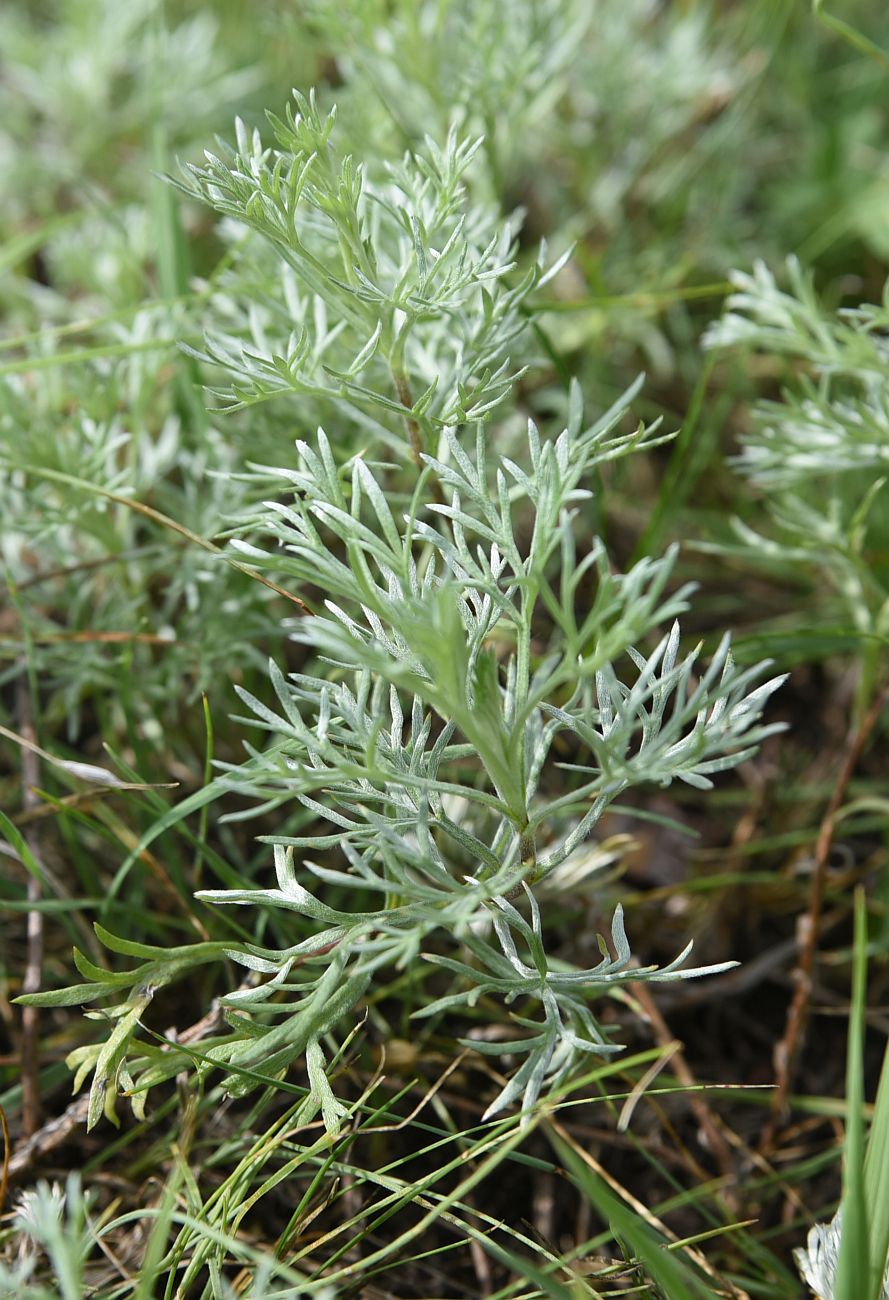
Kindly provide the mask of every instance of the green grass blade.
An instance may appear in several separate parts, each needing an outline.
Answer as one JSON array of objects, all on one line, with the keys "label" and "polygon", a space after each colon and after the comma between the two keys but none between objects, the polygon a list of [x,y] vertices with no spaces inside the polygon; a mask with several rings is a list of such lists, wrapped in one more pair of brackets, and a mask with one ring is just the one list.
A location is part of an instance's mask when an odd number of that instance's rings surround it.
[{"label": "green grass blade", "polygon": [[652,1279],[670,1300],[717,1300],[716,1293],[705,1283],[680,1259],[668,1251],[666,1242],[633,1210],[607,1187],[603,1180],[592,1172],[563,1139],[550,1130],[549,1138],[572,1179],[605,1221],[609,1224],[615,1236],[629,1245]]},{"label": "green grass blade", "polygon": [[886,1048],[864,1163],[864,1184],[866,1201],[871,1214],[870,1235],[871,1285],[877,1288],[885,1275],[889,1250],[889,1046]]},{"label": "green grass blade", "polygon": [[879,1290],[873,1291],[870,1277],[868,1207],[865,1191],[864,1168],[864,1097],[863,1042],[866,1002],[866,956],[867,934],[866,906],[863,891],[858,889],[855,900],[855,931],[852,1000],[849,1028],[846,1087],[848,1114],[845,1148],[844,1185],[842,1203],[843,1223],[838,1262],[835,1300],[878,1300]]}]

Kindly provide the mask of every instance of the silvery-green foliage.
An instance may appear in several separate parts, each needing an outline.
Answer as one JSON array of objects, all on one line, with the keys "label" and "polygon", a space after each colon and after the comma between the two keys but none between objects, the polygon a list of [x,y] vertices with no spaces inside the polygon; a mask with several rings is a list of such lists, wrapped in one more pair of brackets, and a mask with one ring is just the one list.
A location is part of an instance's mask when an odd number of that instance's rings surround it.
[{"label": "silvery-green foliage", "polygon": [[[0,139],[3,275],[0,284],[0,515],[4,518],[0,550],[6,578],[18,589],[17,618],[4,639],[0,680],[16,679],[26,656],[41,687],[38,708],[45,722],[76,741],[85,716],[113,743],[132,725],[157,747],[184,694],[193,703],[227,674],[265,661],[253,644],[274,634],[267,587],[243,581],[208,551],[173,540],[162,525],[109,499],[109,492],[141,502],[211,539],[245,503],[231,470],[243,463],[238,450],[202,416],[199,389],[188,402],[178,341],[192,334],[186,284],[157,286],[161,298],[182,289],[175,302],[153,300],[151,288],[173,257],[160,226],[157,196],[168,197],[153,172],[174,148],[190,157],[234,99],[243,104],[259,80],[256,68],[242,66],[246,53],[220,40],[219,23],[208,11],[168,24],[161,0],[138,0],[123,6],[103,0],[59,0],[50,23],[42,6],[12,0],[0,7]],[[139,691],[125,700],[120,681],[139,681]]]},{"label": "silvery-green foliage", "polygon": [[[511,599],[535,572],[510,538],[515,570],[478,552],[483,583],[474,588],[459,574],[458,559],[418,578],[406,539],[424,536],[409,513],[399,529],[390,515],[376,536],[354,513],[321,511],[356,543],[351,569],[320,542],[313,553],[342,601],[335,617],[309,616],[297,632],[338,669],[332,676],[271,672],[277,708],[241,692],[255,722],[272,740],[217,783],[270,807],[300,805],[321,825],[313,834],[273,836],[277,886],[202,891],[208,902],[282,908],[314,923],[314,933],[283,951],[253,945],[228,947],[231,958],[269,979],[225,998],[231,1032],[202,1044],[202,1060],[227,1069],[230,1091],[244,1091],[306,1053],[313,1097],[326,1123],[335,1130],[344,1114],[325,1082],[321,1042],[352,1010],[379,972],[429,958],[457,979],[457,989],[423,1009],[425,1015],[494,995],[539,1003],[540,1018],[516,1017],[517,1040],[481,1048],[527,1059],[488,1110],[491,1115],[520,1098],[526,1111],[586,1053],[616,1051],[587,1005],[590,995],[627,980],[685,978],[707,972],[681,969],[689,948],[664,970],[633,966],[619,909],[612,927],[613,958],[603,940],[600,965],[584,971],[549,963],[534,885],[559,868],[623,789],[646,780],[708,782],[711,771],[738,763],[771,728],[758,724],[762,708],[777,680],[750,690],[756,672],[733,670],[724,650],[698,681],[691,681],[695,654],[679,659],[678,628],[669,632],[647,658],[633,654],[629,643],[684,607],[686,594],[664,595],[671,560],[641,564],[622,580],[600,570],[601,602],[566,648],[556,630],[550,654],[526,650],[536,600]],[[146,1089],[184,1068],[189,1053],[130,1041],[154,992],[198,963],[219,958],[219,943],[170,952],[99,935],[113,950],[146,960],[108,983],[102,970],[79,955],[78,968],[92,984],[40,997],[42,1002],[89,1001],[131,987],[107,1044],[79,1049],[70,1058],[81,1079],[93,1072],[90,1122],[112,1111],[117,1088],[130,1092],[141,1109]],[[559,731],[574,731],[583,747],[570,794],[548,800],[537,793],[540,775]],[[502,671],[484,641],[499,622],[515,647]],[[627,441],[606,437],[613,418],[586,439],[587,462]],[[354,481],[382,514],[385,505],[368,470],[353,467]],[[363,904],[347,911],[324,902],[324,890],[333,886],[356,894]],[[563,582],[562,619],[574,626],[574,590]],[[628,686],[614,672],[624,650],[637,674]],[[554,526],[563,544],[571,520],[564,508]],[[549,538],[536,561],[558,549]],[[458,955],[440,952],[445,935]],[[298,570],[300,542],[288,557]]]},{"label": "silvery-green foliage", "polygon": [[[535,359],[536,341],[526,327],[532,290],[548,273],[516,245],[519,215],[502,218],[497,204],[519,202],[528,159],[567,142],[561,118],[567,112],[583,158],[617,155],[609,140],[623,132],[635,141],[668,119],[681,133],[707,89],[696,75],[683,112],[665,112],[665,102],[684,95],[672,51],[694,37],[664,39],[647,3],[629,6],[626,18],[571,0],[524,0],[507,8],[468,1],[313,7],[313,23],[342,61],[344,110],[328,141],[329,169],[314,163],[300,207],[300,231],[309,254],[321,254],[324,294],[313,291],[274,234],[274,202],[254,227],[237,207],[215,227],[225,254],[204,279],[157,286],[161,299],[150,297],[171,231],[157,228],[163,187],[152,174],[174,157],[193,158],[234,97],[242,101],[259,74],[239,64],[252,54],[248,44],[234,50],[206,13],[166,25],[158,0],[121,6],[66,0],[51,30],[20,0],[1,10],[0,33],[8,74],[0,85],[0,155],[7,163],[0,218],[9,217],[11,267],[0,288],[5,333],[18,335],[0,400],[0,485],[4,562],[21,591],[48,718],[76,739],[83,717],[98,716],[106,735],[122,733],[125,709],[159,742],[184,681],[188,699],[225,690],[229,675],[259,666],[256,643],[276,636],[267,587],[242,581],[216,556],[177,541],[177,563],[168,564],[169,533],[96,494],[106,488],[145,502],[207,540],[249,514],[263,488],[238,476],[247,458],[275,465],[282,445],[322,424],[356,451],[368,440],[398,457],[421,446],[434,455],[442,426],[494,410],[521,430],[509,403],[510,381]],[[229,393],[228,405],[291,394],[293,399],[252,405],[214,424],[200,416],[199,368],[173,351],[176,341],[200,342],[223,366],[207,375]],[[623,78],[623,96],[588,94],[644,46],[662,111],[642,114],[638,77]],[[356,297],[342,290],[358,280],[348,258],[357,223],[366,223],[381,279]],[[53,214],[19,246],[17,216],[23,195],[35,213]],[[700,52],[691,62],[718,91],[719,67]],[[122,664],[140,696],[123,702],[117,684]],[[2,672],[16,674],[24,642],[16,635]],[[304,121],[298,142],[288,136],[282,155],[314,145]],[[149,136],[165,150],[150,162],[133,142]],[[38,283],[27,262],[36,247],[50,284]],[[566,192],[561,180],[549,227],[559,229]],[[185,230],[208,217],[182,202]],[[254,136],[243,129],[244,161],[253,166]],[[391,116],[397,106],[416,125],[402,131]],[[25,152],[15,144],[33,126],[37,144]],[[532,173],[555,202],[552,176]],[[673,71],[654,75],[661,53]],[[311,130],[327,130],[327,106]],[[93,110],[69,118],[74,101]]]},{"label": "silvery-green foliage", "polygon": [[[207,10],[169,26],[159,0],[131,0],[122,6],[114,0],[65,0],[53,22],[46,22],[36,5],[10,3],[0,12],[0,45],[3,49],[5,74],[0,90],[0,155],[4,176],[0,213],[21,211],[50,215],[57,209],[60,191],[69,191],[101,208],[108,155],[112,155],[117,193],[121,193],[120,167],[129,169],[129,183],[145,187],[143,154],[124,143],[152,121],[167,132],[177,147],[189,149],[210,128],[219,108],[240,102],[255,89],[260,79],[257,68],[231,66],[231,53],[219,47],[217,20]],[[85,179],[92,178],[96,189],[83,195]],[[110,232],[116,224],[113,219],[103,223]],[[22,149],[22,139],[31,140],[31,148]]]},{"label": "silvery-green foliage", "polygon": [[889,321],[889,299],[881,305],[868,305],[827,314],[820,305],[810,277],[793,257],[786,262],[790,291],[782,290],[764,263],[757,263],[752,274],[732,272],[734,292],[729,296],[724,316],[709,329],[704,342],[711,347],[742,346],[803,361],[808,368],[784,394],[781,402],[760,403],[756,411],[756,427],[745,439],[738,465],[755,483],[769,490],[803,485],[813,477],[824,478],[850,470],[883,471],[889,464],[889,408],[886,396],[886,376],[889,371],[889,345],[884,335]]},{"label": "silvery-green foliage", "polygon": [[[749,131],[748,150],[760,148],[740,99],[758,61],[740,56],[750,38],[728,26],[734,16],[723,14],[715,27],[698,6],[664,6],[653,0],[515,0],[507,6],[480,0],[406,0],[349,7],[327,0],[313,0],[306,8],[321,48],[341,72],[345,84],[337,92],[342,124],[367,153],[389,140],[389,148],[417,147],[426,131],[441,139],[455,122],[468,137],[484,136],[485,165],[472,175],[476,194],[493,195],[505,209],[518,202],[527,210],[530,229],[561,230],[565,240],[607,246],[605,277],[573,267],[570,295],[633,292],[643,283],[674,284],[687,265],[722,267],[722,257],[713,256],[714,235],[744,227],[736,213],[750,202],[751,171],[723,165]],[[599,306],[547,318],[546,328],[563,352],[577,351],[595,366],[603,332],[634,339],[654,368],[668,369],[676,362],[667,330],[634,299],[623,311],[616,300],[605,313]],[[549,156],[571,161],[568,166],[541,164]],[[714,203],[724,208],[724,222],[714,222]]]},{"label": "silvery-green foliage", "polygon": [[[597,7],[572,0],[517,0],[508,6],[488,4],[485,0],[448,0],[444,3],[418,3],[414,0],[376,1],[349,7],[323,0],[312,0],[305,6],[308,23],[325,48],[334,52],[346,83],[345,110],[351,131],[359,141],[369,133],[386,133],[405,143],[419,140],[418,123],[441,138],[456,119],[467,133],[482,136],[489,167],[479,180],[496,191],[527,159],[540,156],[543,139],[558,126],[554,108],[564,93],[566,75],[587,47]],[[412,69],[409,81],[405,81],[404,68]]]},{"label": "silvery-green foliage", "polygon": [[[109,1222],[107,1213],[90,1216],[89,1196],[83,1193],[80,1175],[72,1172],[63,1186],[41,1180],[19,1196],[11,1223],[17,1234],[17,1259],[0,1259],[0,1294],[7,1300],[82,1300],[85,1296],[108,1293],[100,1281],[107,1252],[103,1239],[128,1226],[132,1230],[133,1215],[124,1215]],[[228,1249],[237,1255],[238,1244],[229,1235],[230,1224],[223,1213],[215,1224],[208,1206],[206,1218],[173,1209],[177,1188],[174,1178],[163,1195],[169,1205],[171,1221],[180,1223],[190,1247],[186,1273],[197,1273],[204,1263],[210,1276],[213,1296],[233,1300],[236,1295],[263,1300],[273,1295],[283,1300],[299,1300],[305,1293],[294,1270],[266,1252],[248,1249],[243,1255],[249,1260],[249,1275],[235,1290],[221,1269]],[[149,1207],[139,1226],[148,1237],[164,1227],[165,1205]],[[311,1292],[321,1300],[333,1300],[333,1292],[324,1286]],[[137,1290],[139,1280],[131,1279]]]},{"label": "silvery-green foliage", "polygon": [[[407,967],[441,930],[460,941],[475,963],[429,953],[465,985],[424,1010],[423,1015],[489,994],[538,999],[542,1018],[516,1021],[529,1035],[484,1049],[528,1057],[488,1113],[521,1098],[526,1110],[586,1052],[613,1050],[585,1002],[591,992],[626,979],[685,977],[702,971],[677,971],[688,951],[662,972],[633,968],[619,911],[612,933],[616,959],[604,947],[599,967],[566,973],[550,968],[533,887],[566,859],[623,790],[643,782],[679,779],[707,787],[711,773],[737,764],[775,727],[759,725],[760,714],[778,679],[756,686],[761,670],[735,670],[724,643],[707,670],[697,672],[697,651],[681,658],[676,624],[646,657],[632,647],[685,608],[690,591],[666,592],[673,556],[642,561],[625,575],[611,574],[600,542],[577,557],[577,522],[591,468],[652,440],[652,430],[614,434],[626,401],[587,427],[575,391],[567,429],[550,442],[531,423],[524,465],[491,451],[484,423],[467,446],[449,429],[400,518],[391,510],[380,479],[361,456],[339,469],[328,437],[297,445],[298,465],[280,474],[294,489],[292,504],[269,500],[267,528],[279,545],[275,551],[235,542],[249,561],[325,591],[323,605],[292,632],[334,670],[333,676],[272,673],[276,707],[241,692],[257,723],[274,741],[227,778],[232,787],[272,805],[295,799],[333,829],[312,835],[275,836],[278,888],[202,892],[213,903],[265,904],[294,910],[327,927],[285,954],[252,953],[262,969],[284,975],[299,955],[299,987],[319,950],[336,952],[337,986],[362,990],[381,966]],[[547,800],[537,789],[559,733],[574,735],[581,758],[563,764],[570,793]],[[334,912],[323,901],[323,885],[350,885],[380,900],[374,911]],[[532,625],[544,610],[554,626],[548,647],[532,646]],[[278,1037],[300,1043],[306,1033],[297,1016]],[[295,852],[319,893],[298,880]],[[263,1041],[240,1064],[268,1059]],[[423,501],[422,487],[435,481],[440,499]],[[465,811],[457,823],[448,810],[455,797]],[[592,585],[592,597],[580,598],[581,583]],[[478,929],[487,916],[493,937]],[[524,897],[530,922],[516,905]],[[344,860],[329,864],[334,847]]]},{"label": "silvery-green foliage", "polygon": [[[281,908],[299,915],[298,941],[283,950],[232,944],[229,955],[266,980],[227,997],[228,1031],[202,1044],[202,1061],[225,1069],[231,1091],[245,1091],[304,1056],[314,1105],[332,1130],[344,1116],[326,1081],[324,1046],[382,972],[431,958],[451,984],[425,1011],[476,1004],[483,994],[523,1003],[515,1042],[484,1048],[525,1058],[489,1112],[520,1100],[526,1112],[587,1053],[615,1050],[589,1008],[590,996],[629,979],[684,978],[688,949],[663,971],[633,966],[619,909],[597,967],[569,971],[546,955],[544,922],[535,893],[582,844],[614,799],[642,782],[708,784],[712,774],[742,761],[773,728],[759,721],[777,678],[760,685],[761,669],[735,669],[724,641],[707,668],[681,649],[677,618],[688,606],[691,588],[670,589],[674,552],[616,574],[587,521],[593,476],[607,463],[660,440],[656,427],[620,430],[638,384],[599,419],[585,420],[579,387],[571,388],[563,431],[553,438],[528,420],[525,439],[500,449],[498,423],[525,363],[529,297],[559,265],[517,265],[516,224],[472,189],[483,142],[455,129],[387,162],[381,153],[360,162],[337,142],[336,113],[297,93],[283,118],[269,115],[277,146],[238,122],[236,142],[189,169],[185,190],[209,203],[277,273],[278,292],[238,312],[236,277],[226,286],[197,361],[223,373],[222,405],[240,412],[287,397],[318,404],[338,432],[297,438],[295,454],[217,480],[221,497],[204,524],[196,497],[187,518],[209,534],[231,483],[232,554],[291,588],[307,608],[290,633],[306,649],[304,669],[288,676],[272,664],[273,704],[241,688],[250,724],[269,734],[240,767],[225,766],[207,797],[234,790],[285,823],[273,842],[277,887],[201,891],[208,902]],[[76,1049],[70,1059],[79,1083],[92,1074],[90,1124],[125,1091],[140,1114],[147,1089],[187,1065],[189,1053],[138,1041],[139,1021],[158,990],[222,951],[216,942],[168,951],[101,932],[101,942],[141,964],[110,979],[83,954],[76,959],[87,986],[36,997],[50,1006],[126,992],[106,1041]],[[109,420],[96,423],[96,517],[108,514],[109,498],[160,480],[163,440],[135,438]],[[175,444],[183,474],[194,483],[207,437],[191,452]],[[544,793],[558,739],[561,794]],[[44,476],[62,490],[73,475],[44,465]],[[330,905],[332,891],[355,895],[355,906]],[[213,328],[227,314],[235,329]]]},{"label": "silvery-green foliage", "polygon": [[[209,903],[281,909],[300,918],[289,948],[231,943],[227,954],[260,977],[224,999],[228,1031],[201,1043],[202,1064],[223,1067],[231,1092],[245,1092],[304,1057],[312,1105],[333,1132],[346,1115],[326,1082],[325,1047],[382,973],[432,959],[449,984],[420,1014],[476,1006],[481,996],[522,1003],[513,1041],[479,1045],[522,1061],[487,1113],[520,1101],[525,1113],[588,1054],[617,1050],[590,1010],[590,997],[628,980],[686,978],[724,967],[685,970],[689,947],[663,970],[633,964],[620,908],[593,968],[570,968],[546,954],[546,924],[534,891],[566,862],[621,793],[642,783],[709,785],[712,774],[741,762],[773,729],[760,715],[779,678],[761,683],[762,668],[738,670],[724,641],[707,668],[698,664],[699,648],[682,653],[676,617],[688,608],[691,587],[670,588],[675,551],[617,574],[587,522],[593,478],[607,463],[662,440],[656,426],[621,430],[638,383],[599,419],[586,420],[578,385],[567,395],[565,427],[553,438],[528,420],[524,441],[499,448],[496,416],[512,394],[526,300],[546,272],[514,268],[514,226],[468,192],[465,179],[479,146],[454,132],[390,167],[358,165],[334,145],[335,113],[298,94],[285,120],[271,118],[279,149],[238,125],[238,146],[191,170],[194,190],[228,218],[255,230],[277,255],[297,326],[281,352],[210,336],[197,358],[227,372],[223,400],[238,409],[290,394],[322,397],[347,437],[298,438],[293,454],[238,478],[268,495],[233,528],[232,552],[256,571],[265,569],[306,603],[289,634],[306,649],[304,670],[287,675],[272,662],[270,702],[240,687],[249,725],[267,734],[239,768],[226,765],[206,797],[234,791],[283,823],[273,843],[276,886],[201,890]],[[78,1084],[92,1073],[89,1122],[113,1113],[117,1091],[128,1093],[141,1114],[147,1089],[188,1065],[188,1050],[150,1045],[134,1037],[156,990],[221,954],[218,942],[172,950],[128,942],[99,929],[103,944],[142,963],[109,979],[82,953],[76,959],[87,986],[31,998],[48,1006],[127,992],[106,1042],[75,1049]],[[558,761],[561,793],[548,795],[543,777]]]},{"label": "silvery-green foliage", "polygon": [[[172,702],[198,693],[240,665],[265,665],[253,643],[273,631],[267,587],[237,579],[219,556],[179,539],[177,563],[171,566],[169,533],[125,501],[150,502],[161,516],[186,520],[194,535],[211,538],[220,533],[230,514],[244,509],[243,486],[230,475],[237,453],[218,431],[206,429],[197,438],[170,407],[169,392],[156,392],[156,360],[147,361],[148,349],[123,362],[114,359],[79,368],[48,367],[38,386],[16,373],[0,381],[0,508],[4,519],[0,550],[7,575],[20,589],[49,719],[63,720],[70,740],[77,737],[84,703],[97,698],[118,711],[120,661],[125,658],[140,673],[140,696],[131,705],[145,724],[163,725]],[[148,313],[127,323],[126,335],[151,343],[159,320]],[[27,632],[23,626],[6,643],[11,675],[16,675]],[[50,342],[43,353],[51,359],[55,348]],[[169,359],[170,345],[158,350]]]},{"label": "silvery-green foliage", "polygon": [[713,348],[741,347],[787,357],[794,365],[779,401],[761,402],[754,408],[754,425],[744,436],[737,466],[763,494],[774,527],[767,536],[738,521],[734,527],[744,552],[776,565],[801,563],[829,576],[839,617],[865,638],[865,655],[874,654],[889,630],[889,571],[884,561],[889,524],[884,475],[889,463],[889,407],[886,395],[889,372],[889,350],[885,335],[889,319],[889,300],[828,313],[819,302],[811,278],[794,258],[787,261],[788,290],[781,289],[771,271],[760,261],[751,274],[733,272],[735,292],[729,297],[724,317],[709,330],[705,341]]},{"label": "silvery-green foliage", "polygon": [[[836,1287],[842,1231],[842,1214],[839,1210],[829,1224],[816,1224],[809,1230],[805,1247],[794,1250],[794,1258],[801,1276],[818,1300],[836,1300]],[[879,1300],[889,1300],[889,1264],[886,1271]]]},{"label": "silvery-green foliage", "polygon": [[[626,222],[628,200],[656,205],[675,195],[678,188],[694,185],[701,157],[686,149],[675,149],[675,145],[713,111],[729,102],[747,75],[728,46],[719,49],[707,27],[703,11],[693,8],[666,11],[654,0],[631,0],[615,5],[606,0],[591,3],[591,25],[586,40],[586,59],[574,61],[571,93],[574,145],[592,150],[600,164],[592,174],[588,193],[598,219],[611,228]],[[698,144],[702,154],[711,153],[721,132],[717,126]]]},{"label": "silvery-green foliage", "polygon": [[[94,1246],[94,1234],[88,1220],[88,1209],[78,1173],[71,1173],[64,1187],[40,1180],[35,1187],[20,1195],[13,1225],[21,1235],[20,1257],[15,1266],[0,1263],[0,1286],[9,1287],[2,1294],[20,1296],[25,1300],[80,1300],[87,1291],[85,1272],[86,1262]],[[54,1285],[50,1287],[37,1280],[46,1271],[40,1254],[47,1256]]]},{"label": "silvery-green foliage", "polygon": [[508,365],[509,352],[526,327],[522,307],[532,289],[548,277],[533,266],[511,283],[506,276],[515,268],[514,227],[492,207],[467,202],[465,178],[481,143],[450,131],[442,147],[428,137],[422,149],[388,165],[371,167],[336,149],[335,108],[324,114],[315,100],[295,93],[284,119],[269,115],[279,148],[266,147],[259,132],[237,123],[237,150],[219,146],[221,156],[208,153],[204,167],[190,166],[186,191],[200,196],[222,214],[249,226],[270,242],[294,278],[283,281],[291,322],[289,334],[274,336],[259,316],[250,320],[251,339],[216,333],[194,355],[225,370],[229,385],[217,394],[229,410],[288,393],[338,400],[370,415],[376,435],[391,443],[386,417],[395,413],[405,421],[415,456],[435,429],[483,417],[505,398],[519,373]]}]

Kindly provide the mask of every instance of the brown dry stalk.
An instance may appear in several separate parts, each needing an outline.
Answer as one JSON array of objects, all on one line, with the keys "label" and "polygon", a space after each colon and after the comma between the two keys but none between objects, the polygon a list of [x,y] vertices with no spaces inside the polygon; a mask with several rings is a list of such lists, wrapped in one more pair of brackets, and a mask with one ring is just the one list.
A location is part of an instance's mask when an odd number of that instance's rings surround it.
[{"label": "brown dry stalk", "polygon": [[733,1213],[737,1212],[736,1198],[730,1190],[736,1181],[737,1173],[731,1150],[715,1119],[704,1095],[697,1091],[698,1083],[683,1054],[682,1045],[677,1043],[667,1024],[656,1005],[649,989],[641,984],[632,986],[632,994],[638,1001],[651,1025],[657,1042],[662,1048],[674,1048],[670,1063],[681,1085],[690,1090],[687,1096],[688,1104],[700,1128],[709,1149],[718,1167],[728,1193],[723,1198],[727,1208]]},{"label": "brown dry stalk", "polygon": [[889,695],[889,684],[878,692],[858,727],[851,734],[829,803],[820,824],[816,841],[808,907],[806,913],[798,919],[797,930],[798,959],[792,978],[794,989],[786,1020],[784,1033],[774,1052],[776,1083],[769,1120],[765,1127],[759,1146],[760,1154],[767,1155],[772,1151],[778,1127],[787,1113],[788,1097],[804,1041],[808,1021],[821,922],[827,869],[837,818],[859,760]]},{"label": "brown dry stalk", "polygon": [[399,401],[405,409],[404,421],[408,436],[412,459],[419,470],[423,469],[422,455],[423,449],[423,437],[418,423],[412,412],[414,402],[406,376],[402,371],[396,371],[393,376]]},{"label": "brown dry stalk", "polygon": [[[252,579],[261,583],[286,599],[299,606],[304,613],[308,614],[312,612],[300,598],[274,582],[253,568],[231,558],[230,554],[208,539],[200,536],[182,524],[144,502],[106,489],[97,489],[97,494],[107,500],[132,510],[174,532],[208,552],[219,555],[232,567]],[[73,484],[80,487],[91,486],[69,475],[43,467],[37,468],[24,464],[21,469],[50,479]]]},{"label": "brown dry stalk", "polygon": [[75,1129],[86,1122],[89,1106],[89,1095],[86,1094],[75,1099],[61,1115],[53,1117],[21,1143],[9,1162],[8,1169],[9,1180],[13,1180],[23,1175],[36,1160],[48,1154],[65,1142]]}]

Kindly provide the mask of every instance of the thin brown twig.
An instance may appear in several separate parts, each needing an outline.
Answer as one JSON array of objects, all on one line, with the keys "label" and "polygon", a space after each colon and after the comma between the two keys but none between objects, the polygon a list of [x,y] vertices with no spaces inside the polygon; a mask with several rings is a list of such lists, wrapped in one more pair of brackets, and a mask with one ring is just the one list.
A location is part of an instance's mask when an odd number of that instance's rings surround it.
[{"label": "thin brown twig", "polygon": [[14,825],[20,829],[39,821],[58,816],[69,810],[90,810],[93,804],[100,800],[107,800],[109,796],[117,795],[121,791],[137,791],[160,788],[176,788],[179,783],[123,783],[113,786],[94,787],[54,799],[51,803],[42,803],[32,809],[15,814],[10,819]]},{"label": "thin brown twig", "polygon": [[[730,1148],[715,1119],[703,1095],[697,1091],[698,1083],[684,1056],[681,1043],[677,1043],[648,989],[642,984],[632,986],[632,992],[641,1005],[651,1025],[657,1042],[663,1048],[673,1050],[671,1064],[678,1080],[684,1087],[692,1090],[687,1095],[688,1104],[704,1136],[707,1145],[719,1169],[720,1175],[728,1189],[736,1179],[736,1169]],[[730,1194],[726,1199],[726,1208],[736,1213],[735,1197]],[[730,1196],[732,1204],[727,1204]]]},{"label": "thin brown twig", "polygon": [[423,449],[423,440],[421,430],[412,410],[414,403],[406,375],[400,371],[395,371],[393,376],[399,401],[405,409],[404,420],[409,442],[412,457],[418,469],[423,469],[422,453]]},{"label": "thin brown twig", "polygon": [[90,571],[116,563],[125,563],[142,555],[147,548],[137,548],[137,549],[104,555],[65,566],[39,572],[16,583],[17,592],[21,592],[42,584],[69,577],[81,572]]},{"label": "thin brown twig", "polygon": [[54,1117],[21,1143],[9,1162],[8,1173],[10,1181],[15,1180],[26,1172],[36,1160],[50,1153],[65,1142],[75,1129],[87,1121],[89,1106],[89,1095],[85,1094],[72,1101],[62,1114]]},{"label": "thin brown twig", "polygon": [[[397,1132],[404,1129],[410,1125],[416,1117],[438,1093],[452,1073],[457,1070],[469,1053],[469,1049],[464,1049],[454,1060],[450,1062],[434,1083],[423,1095],[420,1101],[408,1115],[396,1123],[371,1127],[364,1130],[365,1133],[381,1134],[387,1132]],[[379,1077],[381,1081],[385,1077],[382,1072],[385,1064],[385,1057],[380,1062]]]},{"label": "thin brown twig", "polygon": [[885,705],[889,689],[889,684],[877,693],[862,721],[850,737],[831,797],[818,830],[807,912],[797,920],[798,961],[792,976],[794,989],[786,1019],[784,1032],[774,1051],[776,1083],[770,1118],[764,1129],[759,1146],[760,1154],[767,1155],[772,1151],[777,1130],[787,1111],[788,1097],[802,1048],[808,1021],[828,865],[837,818],[861,755]]},{"label": "thin brown twig", "polygon": [[[230,554],[210,540],[195,533],[184,525],[166,515],[144,502],[106,489],[96,489],[97,494],[110,501],[130,509],[175,532],[192,543],[211,553],[219,555],[233,568],[264,585],[298,606],[307,614],[313,613],[300,598],[283,588],[253,568],[231,558]],[[84,486],[84,482],[59,471],[23,465],[22,469],[53,480]]]},{"label": "thin brown twig", "polygon": [[[588,1151],[584,1145],[578,1142],[568,1129],[553,1116],[548,1116],[544,1123],[544,1131],[548,1128],[557,1134],[589,1168],[646,1222],[671,1243],[678,1243],[678,1237],[645,1203],[636,1197]],[[725,1283],[704,1255],[692,1246],[687,1246],[686,1253],[712,1280],[729,1287],[729,1291],[719,1290],[720,1295],[728,1295],[733,1300],[750,1300],[749,1294],[731,1282]]]}]

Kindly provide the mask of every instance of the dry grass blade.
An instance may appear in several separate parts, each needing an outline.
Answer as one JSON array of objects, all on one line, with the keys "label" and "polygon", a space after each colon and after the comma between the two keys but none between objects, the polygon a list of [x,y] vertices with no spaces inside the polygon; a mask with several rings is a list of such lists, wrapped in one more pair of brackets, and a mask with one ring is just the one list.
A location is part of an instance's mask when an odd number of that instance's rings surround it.
[{"label": "dry grass blade", "polygon": [[799,919],[797,930],[799,954],[793,977],[794,992],[787,1015],[784,1033],[774,1052],[776,1088],[772,1098],[772,1115],[762,1134],[759,1146],[760,1153],[767,1157],[773,1150],[778,1127],[786,1115],[788,1100],[806,1030],[818,944],[827,868],[837,819],[856,768],[889,697],[889,686],[884,686],[875,696],[861,721],[850,738],[827,808],[820,824],[815,849],[807,914]]}]

